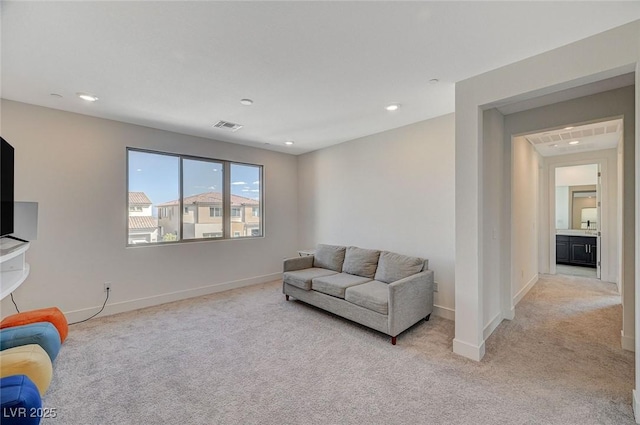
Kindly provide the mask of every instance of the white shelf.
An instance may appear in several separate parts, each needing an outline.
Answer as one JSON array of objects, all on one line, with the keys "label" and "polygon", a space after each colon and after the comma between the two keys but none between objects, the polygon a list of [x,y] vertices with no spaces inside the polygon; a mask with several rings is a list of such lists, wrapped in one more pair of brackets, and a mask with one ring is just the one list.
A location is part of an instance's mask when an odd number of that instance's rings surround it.
[{"label": "white shelf", "polygon": [[25,281],[30,271],[30,266],[25,260],[25,254],[31,244],[24,242],[4,238],[0,240],[0,299],[5,298]]}]

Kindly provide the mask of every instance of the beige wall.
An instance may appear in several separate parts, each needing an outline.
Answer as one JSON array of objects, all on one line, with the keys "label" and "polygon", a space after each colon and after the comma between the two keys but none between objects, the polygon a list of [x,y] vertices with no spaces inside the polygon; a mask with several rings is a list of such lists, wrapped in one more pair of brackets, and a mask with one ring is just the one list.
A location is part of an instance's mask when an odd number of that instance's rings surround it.
[{"label": "beige wall", "polygon": [[222,216],[218,217],[211,217],[210,212],[210,207],[216,207],[221,208],[221,215],[222,213],[222,204],[216,205],[198,206],[198,211],[197,215],[198,219],[198,223],[209,223],[222,224]]},{"label": "beige wall", "polygon": [[[26,255],[31,267],[30,277],[13,293],[18,305],[25,310],[55,305],[62,309],[70,320],[82,319],[96,312],[104,300],[103,282],[111,281],[112,293],[105,313],[123,311],[230,288],[277,279],[281,276],[283,257],[296,255],[297,243],[297,158],[291,155],[194,137],[3,100],[2,105],[2,134],[15,148],[16,159],[15,194],[18,201],[35,201],[39,203],[38,237]],[[214,241],[127,248],[127,222],[126,147],[219,158],[245,163],[263,163],[266,177],[264,191],[267,222],[265,237],[237,240]],[[8,298],[1,304],[3,317],[15,311]],[[87,207],[77,209],[78,201]]]},{"label": "beige wall", "polygon": [[358,139],[300,156],[298,164],[299,228],[299,248],[312,248],[318,243],[353,245],[365,248],[388,250],[429,259],[429,268],[434,270],[440,291],[435,295],[436,314],[453,319],[454,304],[454,216],[454,114],[444,116]]}]

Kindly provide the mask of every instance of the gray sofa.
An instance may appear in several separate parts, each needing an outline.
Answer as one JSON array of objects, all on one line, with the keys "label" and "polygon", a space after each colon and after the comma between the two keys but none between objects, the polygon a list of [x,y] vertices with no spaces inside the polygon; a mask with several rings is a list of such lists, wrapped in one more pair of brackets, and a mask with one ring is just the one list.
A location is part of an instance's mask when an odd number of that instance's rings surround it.
[{"label": "gray sofa", "polygon": [[292,297],[391,336],[391,343],[396,345],[396,336],[422,319],[428,320],[433,309],[434,274],[428,267],[428,260],[416,257],[411,257],[390,252],[359,248],[319,244],[316,249],[314,255],[284,259],[283,292],[287,300]]}]

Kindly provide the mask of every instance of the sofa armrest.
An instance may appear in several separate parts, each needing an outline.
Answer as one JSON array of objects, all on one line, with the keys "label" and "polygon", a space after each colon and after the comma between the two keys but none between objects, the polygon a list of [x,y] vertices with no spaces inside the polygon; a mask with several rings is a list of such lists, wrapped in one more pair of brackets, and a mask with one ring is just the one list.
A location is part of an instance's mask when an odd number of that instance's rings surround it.
[{"label": "sofa armrest", "polygon": [[393,282],[389,284],[389,303],[388,307],[390,336],[395,336],[427,316],[432,312],[433,308],[434,274],[432,270],[426,270],[403,279]]},{"label": "sofa armrest", "polygon": [[288,258],[284,260],[283,271],[284,272],[290,271],[301,270],[313,267],[314,256],[310,255],[311,256],[304,256],[298,257]]}]

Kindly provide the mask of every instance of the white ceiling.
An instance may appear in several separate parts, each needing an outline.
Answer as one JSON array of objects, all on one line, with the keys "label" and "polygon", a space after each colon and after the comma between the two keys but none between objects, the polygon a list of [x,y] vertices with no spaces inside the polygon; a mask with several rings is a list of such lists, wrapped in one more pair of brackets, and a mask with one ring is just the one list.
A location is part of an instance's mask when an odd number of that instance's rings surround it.
[{"label": "white ceiling", "polygon": [[582,152],[616,148],[622,137],[623,123],[622,119],[615,119],[587,124],[543,131],[538,133],[526,135],[526,138],[543,157],[572,154]]},{"label": "white ceiling", "polygon": [[[453,83],[635,20],[640,19],[640,1],[561,2],[254,2],[244,1],[222,2],[46,2],[2,1],[1,97],[7,99],[209,138],[299,154],[455,111]],[[220,119],[244,125],[236,132],[211,127]],[[75,97],[76,92],[94,93],[101,99],[92,105]],[[403,105],[393,113],[383,107],[394,101]],[[242,97],[254,99],[252,107],[239,104]],[[293,140],[295,144],[288,148],[283,142]]]}]

